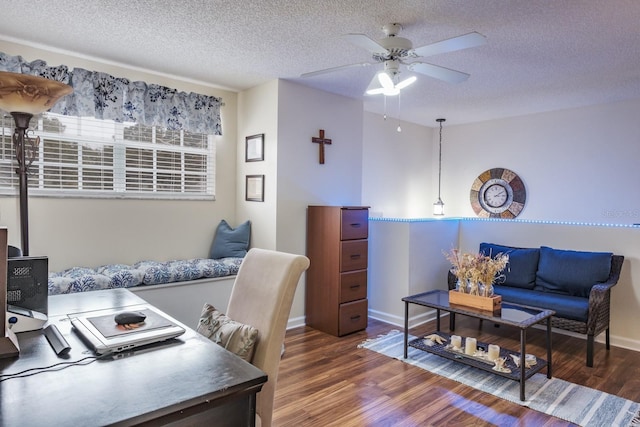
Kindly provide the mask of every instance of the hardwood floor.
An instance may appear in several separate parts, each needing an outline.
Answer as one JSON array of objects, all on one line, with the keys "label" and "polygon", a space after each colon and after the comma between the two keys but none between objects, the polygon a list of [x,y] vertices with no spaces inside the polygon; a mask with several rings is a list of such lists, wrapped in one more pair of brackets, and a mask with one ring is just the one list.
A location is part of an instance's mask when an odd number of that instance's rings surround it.
[{"label": "hardwood floor", "polygon": [[[370,319],[367,329],[341,338],[334,337],[307,327],[288,330],[285,341],[286,351],[281,362],[275,400],[274,426],[527,426],[567,426],[572,424],[476,390],[366,349],[358,349],[357,345],[368,338],[374,338],[398,327]],[[611,346],[611,351],[606,351],[604,344],[595,343],[594,368],[585,367],[586,340],[553,333],[553,373],[556,377],[640,402],[640,353]],[[461,316],[456,317],[456,333],[463,336],[476,336],[480,341],[493,342],[505,348],[519,349],[519,333],[515,328],[497,327],[486,322],[480,327],[479,321]],[[534,329],[528,331],[527,352],[546,358],[545,331]],[[436,329],[433,321],[410,330],[413,335],[424,335]]]}]

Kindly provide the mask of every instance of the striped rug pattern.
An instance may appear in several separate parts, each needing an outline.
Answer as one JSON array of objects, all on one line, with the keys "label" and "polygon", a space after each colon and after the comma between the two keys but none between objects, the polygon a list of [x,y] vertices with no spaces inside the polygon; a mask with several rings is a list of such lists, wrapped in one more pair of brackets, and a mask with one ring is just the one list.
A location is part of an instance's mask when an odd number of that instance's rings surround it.
[{"label": "striped rug pattern", "polygon": [[[537,373],[526,381],[526,401],[519,400],[519,383],[496,375],[410,347],[407,360],[403,358],[403,333],[395,330],[387,334],[361,343],[358,347],[365,348],[396,359],[515,403],[573,423],[584,427],[617,426],[623,427],[640,426],[640,404],[620,397],[555,378],[548,379],[544,373]],[[410,340],[416,337],[410,336]]]}]

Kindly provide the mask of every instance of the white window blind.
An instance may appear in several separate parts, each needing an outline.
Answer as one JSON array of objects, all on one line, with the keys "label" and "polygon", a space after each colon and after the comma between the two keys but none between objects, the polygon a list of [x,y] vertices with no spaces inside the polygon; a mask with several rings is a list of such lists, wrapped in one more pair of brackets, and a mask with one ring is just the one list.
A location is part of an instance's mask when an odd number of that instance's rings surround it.
[{"label": "white window blind", "polygon": [[[215,145],[212,136],[185,131],[169,130],[129,123],[122,123],[85,117],[64,116],[50,113],[32,118],[30,136],[40,136],[39,152],[30,169],[29,190],[32,195],[98,197],[161,198],[213,199],[215,195]],[[1,123],[2,127],[0,154],[0,194],[17,194],[18,178],[14,171],[17,165],[12,143],[13,121],[10,116],[4,116]]]}]

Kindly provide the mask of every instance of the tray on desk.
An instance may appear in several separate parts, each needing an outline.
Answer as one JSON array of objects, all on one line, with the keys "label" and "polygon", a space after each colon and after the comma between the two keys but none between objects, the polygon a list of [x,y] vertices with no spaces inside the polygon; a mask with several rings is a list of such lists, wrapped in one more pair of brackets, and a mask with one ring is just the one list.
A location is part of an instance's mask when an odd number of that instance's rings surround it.
[{"label": "tray on desk", "polygon": [[[493,364],[487,360],[457,352],[447,348],[451,335],[443,332],[432,332],[448,340],[443,344],[439,344],[434,342],[432,346],[425,344],[425,337],[416,338],[408,342],[409,346],[415,348],[455,361],[487,371],[513,380],[520,381],[520,367],[516,366],[510,355],[512,354],[520,357],[520,353],[501,348],[500,351],[500,356],[506,359],[504,366],[512,371],[508,372],[497,371],[493,369]],[[536,357],[536,364],[526,369],[524,379],[527,379],[547,366],[547,361]],[[477,341],[477,347],[480,348],[488,349],[488,343]]]}]

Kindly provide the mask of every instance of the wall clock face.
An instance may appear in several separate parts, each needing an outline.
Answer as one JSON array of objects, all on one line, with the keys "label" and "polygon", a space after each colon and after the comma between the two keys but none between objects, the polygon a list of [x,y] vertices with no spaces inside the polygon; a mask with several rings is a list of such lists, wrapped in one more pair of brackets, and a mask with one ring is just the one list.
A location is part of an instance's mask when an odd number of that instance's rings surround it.
[{"label": "wall clock face", "polygon": [[470,192],[470,200],[473,210],[479,217],[490,218],[514,218],[518,216],[524,207],[526,200],[526,190],[523,182],[519,176],[514,172],[508,169],[502,168],[493,168],[482,173],[475,179]]}]

